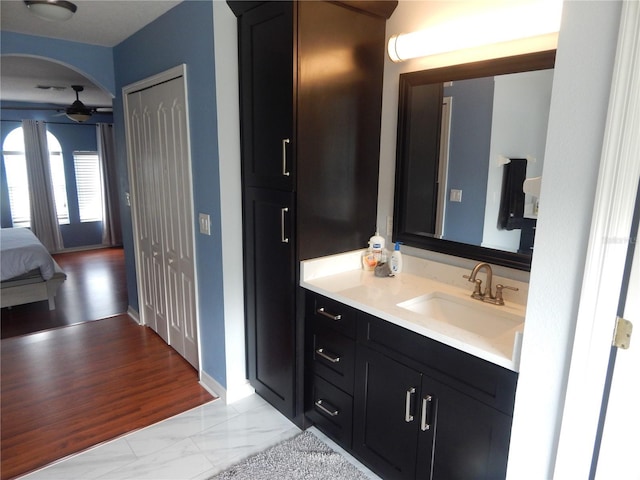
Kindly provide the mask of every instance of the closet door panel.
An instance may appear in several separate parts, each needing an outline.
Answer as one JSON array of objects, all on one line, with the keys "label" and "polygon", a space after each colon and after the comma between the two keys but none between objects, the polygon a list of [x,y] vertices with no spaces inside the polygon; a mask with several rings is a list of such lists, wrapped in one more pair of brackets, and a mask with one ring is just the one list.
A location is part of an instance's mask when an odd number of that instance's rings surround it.
[{"label": "closet door panel", "polygon": [[182,78],[178,78],[161,84],[151,89],[156,97],[159,138],[159,163],[162,167],[162,183],[159,190],[162,194],[162,215],[164,223],[164,252],[167,276],[167,295],[169,331],[169,343],[191,363],[197,366],[197,339],[195,307],[195,261],[193,253],[193,213],[191,203],[192,193],[185,97]]},{"label": "closet door panel", "polygon": [[152,277],[153,289],[152,305],[156,319],[157,333],[170,344],[168,321],[166,283],[166,263],[164,243],[164,224],[162,200],[162,186],[163,170],[161,162],[161,133],[158,123],[158,100],[152,88],[140,92],[140,98],[143,114],[143,125],[146,148],[144,171],[145,213],[149,227],[149,236],[151,251]]},{"label": "closet door panel", "polygon": [[194,238],[194,217],[186,94],[183,74],[173,74],[179,67],[170,72],[165,80],[157,80],[162,74],[153,78],[157,83],[142,86],[127,94],[127,109],[128,135],[136,240],[136,251],[142,319],[197,369],[198,367],[198,346]]}]

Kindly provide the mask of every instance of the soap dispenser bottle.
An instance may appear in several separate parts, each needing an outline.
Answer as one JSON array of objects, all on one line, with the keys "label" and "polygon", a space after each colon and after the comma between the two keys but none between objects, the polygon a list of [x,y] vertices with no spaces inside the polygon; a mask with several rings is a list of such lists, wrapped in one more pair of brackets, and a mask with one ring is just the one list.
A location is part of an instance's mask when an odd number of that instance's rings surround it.
[{"label": "soap dispenser bottle", "polygon": [[379,235],[378,231],[376,231],[374,236],[370,237],[369,242],[369,246],[374,255],[376,259],[377,263],[383,263],[387,261],[387,258],[385,246],[385,238]]},{"label": "soap dispenser bottle", "polygon": [[390,261],[391,273],[395,275],[401,273],[403,265],[402,255],[400,250],[400,246],[402,242],[395,242],[394,251],[392,252]]}]

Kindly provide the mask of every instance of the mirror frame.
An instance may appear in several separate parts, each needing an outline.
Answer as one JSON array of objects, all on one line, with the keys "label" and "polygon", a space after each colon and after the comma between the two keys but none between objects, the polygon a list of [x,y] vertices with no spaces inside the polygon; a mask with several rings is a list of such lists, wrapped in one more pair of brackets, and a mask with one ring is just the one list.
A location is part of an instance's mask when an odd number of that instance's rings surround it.
[{"label": "mirror frame", "polygon": [[411,88],[415,86],[499,75],[554,68],[556,50],[545,51],[487,60],[426,70],[400,74],[395,178],[393,242],[400,241],[405,245],[517,269],[527,271],[531,269],[531,255],[515,253],[417,234],[406,231],[403,213],[407,207],[406,188],[406,180],[411,162],[408,156],[409,138],[407,126],[411,111]]}]

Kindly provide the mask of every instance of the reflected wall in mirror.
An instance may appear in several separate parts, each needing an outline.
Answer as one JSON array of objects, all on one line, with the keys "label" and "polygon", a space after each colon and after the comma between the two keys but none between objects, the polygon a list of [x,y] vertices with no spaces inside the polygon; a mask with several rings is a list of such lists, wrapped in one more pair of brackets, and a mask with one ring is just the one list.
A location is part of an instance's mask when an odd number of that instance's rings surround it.
[{"label": "reflected wall in mirror", "polygon": [[538,181],[541,176],[548,120],[555,50],[403,74],[400,75],[400,85],[394,209],[394,240],[411,246],[525,270],[530,268],[537,209]]}]

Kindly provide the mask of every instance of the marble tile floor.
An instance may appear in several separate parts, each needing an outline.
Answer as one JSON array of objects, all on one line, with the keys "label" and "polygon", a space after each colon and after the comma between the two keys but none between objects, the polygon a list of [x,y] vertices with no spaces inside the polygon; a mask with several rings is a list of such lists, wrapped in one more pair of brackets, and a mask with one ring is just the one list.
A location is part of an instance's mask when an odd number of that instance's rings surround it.
[{"label": "marble tile floor", "polygon": [[[204,480],[249,456],[296,435],[301,430],[293,424],[256,394],[226,406],[221,400],[216,400],[163,421],[68,457],[20,478],[26,480]],[[371,479],[380,479],[320,432],[312,426],[311,431],[337,451],[341,453]]]}]

